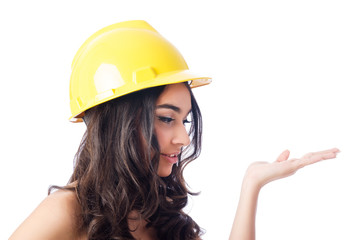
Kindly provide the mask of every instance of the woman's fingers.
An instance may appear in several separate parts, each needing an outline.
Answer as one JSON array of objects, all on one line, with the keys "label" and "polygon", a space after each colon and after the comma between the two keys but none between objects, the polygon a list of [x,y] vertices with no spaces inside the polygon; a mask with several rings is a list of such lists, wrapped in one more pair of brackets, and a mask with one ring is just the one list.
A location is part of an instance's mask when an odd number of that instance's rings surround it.
[{"label": "woman's fingers", "polygon": [[261,187],[270,182],[278,179],[287,177],[293,174],[301,168],[303,167],[323,160],[335,158],[339,150],[336,148],[332,148],[334,149],[324,150],[324,151],[308,153],[301,158],[288,159],[290,154],[289,149],[282,152],[274,163],[262,162],[256,162],[250,165],[245,176],[251,182],[257,186]]},{"label": "woman's fingers", "polygon": [[317,154],[333,153],[337,153],[341,151],[337,148],[331,148],[333,149],[323,150],[325,151],[314,152]]},{"label": "woman's fingers", "polygon": [[286,150],[280,154],[276,161],[277,162],[281,162],[285,161],[289,158],[290,152],[289,150]]},{"label": "woman's fingers", "polygon": [[323,150],[325,151],[312,152],[307,154],[302,157],[305,158],[309,158],[315,156],[319,156],[332,153],[338,153],[339,151],[339,149],[337,148],[331,148],[333,149]]},{"label": "woman's fingers", "polygon": [[[325,150],[317,152],[312,152],[305,155],[300,159],[304,160],[307,164],[306,165],[310,164],[323,160],[334,158],[336,157],[337,153],[339,153],[341,151],[337,148],[333,148],[331,149]],[[290,154],[290,150],[286,150],[280,154],[276,161],[277,162],[282,162],[288,160]]]},{"label": "woman's fingers", "polygon": [[339,149],[335,148],[331,149],[318,152],[315,152],[309,153],[305,155],[300,159],[303,167],[320,161],[330,159],[336,158],[337,154],[340,152]]}]

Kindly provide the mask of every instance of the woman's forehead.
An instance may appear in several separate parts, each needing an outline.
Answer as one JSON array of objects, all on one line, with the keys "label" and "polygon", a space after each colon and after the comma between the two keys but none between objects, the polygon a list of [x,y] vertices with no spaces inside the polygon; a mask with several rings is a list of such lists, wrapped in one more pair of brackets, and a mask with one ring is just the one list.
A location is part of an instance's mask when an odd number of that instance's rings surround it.
[{"label": "woman's forehead", "polygon": [[177,107],[181,109],[180,110],[188,112],[191,108],[191,97],[190,93],[188,89],[184,83],[179,83],[175,84],[167,85],[164,90],[158,98],[156,102],[156,106],[168,104],[168,105],[172,105]]}]

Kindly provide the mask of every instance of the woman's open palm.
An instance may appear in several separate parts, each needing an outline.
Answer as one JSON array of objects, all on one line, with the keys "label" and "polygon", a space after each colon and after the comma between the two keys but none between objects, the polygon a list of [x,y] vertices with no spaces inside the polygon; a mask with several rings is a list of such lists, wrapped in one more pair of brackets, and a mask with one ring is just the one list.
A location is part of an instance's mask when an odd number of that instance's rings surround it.
[{"label": "woman's open palm", "polygon": [[324,160],[335,158],[340,149],[334,148],[332,149],[316,152],[312,152],[307,154],[300,158],[288,159],[290,153],[287,149],[282,153],[280,155],[275,162],[270,163],[266,162],[255,162],[250,165],[246,173],[245,178],[249,180],[255,184],[260,188],[266,184],[272,181],[289,176],[295,173],[299,169],[305,166]]}]

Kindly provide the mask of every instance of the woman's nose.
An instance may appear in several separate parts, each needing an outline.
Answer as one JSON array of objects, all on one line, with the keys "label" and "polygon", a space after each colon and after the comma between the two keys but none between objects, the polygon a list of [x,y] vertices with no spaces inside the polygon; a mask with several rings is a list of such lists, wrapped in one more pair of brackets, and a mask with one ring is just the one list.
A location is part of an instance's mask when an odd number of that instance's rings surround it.
[{"label": "woman's nose", "polygon": [[179,124],[175,130],[174,136],[172,140],[172,144],[186,146],[190,144],[190,139],[187,131],[184,125],[182,123],[180,126]]}]

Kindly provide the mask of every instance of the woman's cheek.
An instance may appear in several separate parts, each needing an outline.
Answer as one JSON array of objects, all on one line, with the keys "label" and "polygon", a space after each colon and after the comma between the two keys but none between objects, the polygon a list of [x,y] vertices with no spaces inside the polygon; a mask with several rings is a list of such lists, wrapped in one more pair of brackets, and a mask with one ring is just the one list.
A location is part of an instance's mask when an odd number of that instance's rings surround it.
[{"label": "woman's cheek", "polygon": [[158,143],[161,149],[160,149],[162,152],[163,147],[166,147],[166,145],[170,136],[170,132],[169,129],[166,129],[160,126],[156,126],[155,130]]}]

